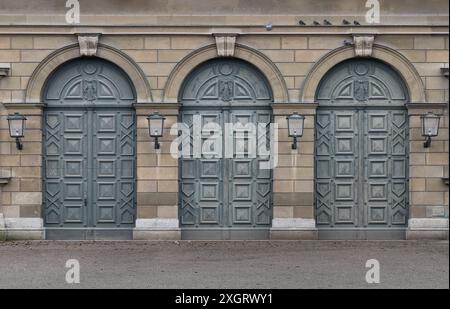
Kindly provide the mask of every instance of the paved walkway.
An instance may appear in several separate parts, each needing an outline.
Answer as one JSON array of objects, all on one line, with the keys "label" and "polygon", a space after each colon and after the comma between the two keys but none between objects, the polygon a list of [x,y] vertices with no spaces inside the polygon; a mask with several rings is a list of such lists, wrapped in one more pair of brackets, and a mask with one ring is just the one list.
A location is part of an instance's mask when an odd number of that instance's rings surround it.
[{"label": "paved walkway", "polygon": [[[0,242],[0,288],[445,288],[449,289],[449,249],[448,242],[408,242],[404,241],[378,242],[351,241],[346,242],[328,241],[310,241],[296,242],[292,241],[214,242],[195,242],[191,241],[169,242],[41,242]],[[65,263],[69,259],[77,259],[80,264],[80,284],[67,284]],[[366,284],[366,261],[370,259],[377,259],[380,264],[380,284]]]}]

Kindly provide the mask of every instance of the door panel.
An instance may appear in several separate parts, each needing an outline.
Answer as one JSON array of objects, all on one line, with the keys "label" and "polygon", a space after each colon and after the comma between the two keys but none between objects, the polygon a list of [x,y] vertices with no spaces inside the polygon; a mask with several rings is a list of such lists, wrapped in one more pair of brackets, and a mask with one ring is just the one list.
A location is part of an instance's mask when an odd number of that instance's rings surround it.
[{"label": "door panel", "polygon": [[[135,214],[135,112],[125,109],[92,110],[56,109],[48,108],[45,113],[44,140],[45,144],[44,157],[45,166],[44,179],[44,218],[46,227],[66,229],[81,228],[86,230],[94,228],[130,228],[134,226]],[[89,237],[83,232],[76,238]],[[59,232],[58,237],[65,238],[64,233]]]},{"label": "door panel", "polygon": [[132,105],[136,100],[135,90],[128,76],[116,65],[103,59],[92,57],[83,57],[68,61],[56,70],[45,84],[43,100],[46,105],[44,114],[43,137],[45,148],[43,152],[45,165],[43,174],[44,202],[43,214],[47,239],[127,239],[131,238],[135,215],[135,162],[136,132],[135,113]]},{"label": "door panel", "polygon": [[316,132],[316,196],[315,200],[317,223],[319,227],[382,227],[405,226],[407,221],[407,120],[407,112],[400,110],[388,110],[384,111],[367,109],[339,110],[320,108],[317,113]]},{"label": "door panel", "polygon": [[[232,157],[227,156],[225,147],[227,143],[225,134],[217,134],[218,144],[223,146],[214,145],[207,140],[211,135],[212,128],[201,130],[201,144],[203,152],[199,158],[192,157],[180,159],[180,222],[183,228],[209,228],[213,227],[222,228],[269,227],[271,223],[271,171],[260,169],[260,164],[266,161],[261,157],[249,156],[249,151],[263,141],[249,137],[248,130],[242,126],[248,123],[254,125],[259,121],[269,130],[271,112],[267,110],[250,111],[242,110],[202,111],[188,110],[182,112],[181,121],[188,125],[191,133],[189,144],[193,150],[194,142],[194,116],[200,117],[202,126],[209,123],[217,124],[220,131],[225,132],[225,122],[235,126],[232,132]],[[266,146],[271,139],[266,136]]]},{"label": "door panel", "polygon": [[404,238],[408,215],[408,120],[405,105],[408,101],[408,93],[404,82],[397,72],[386,64],[372,59],[359,58],[343,61],[331,69],[320,81],[316,95],[316,101],[319,105],[316,116],[315,175],[316,184],[315,195],[316,222],[319,229],[319,238],[339,239],[346,238],[368,239],[373,238]]},{"label": "door panel", "polygon": [[127,111],[93,111],[93,135],[94,139],[93,148],[93,194],[93,210],[94,226],[120,226],[133,225],[134,221],[135,205],[135,191],[134,187],[135,171],[135,124],[134,113]]},{"label": "door panel", "polygon": [[[182,104],[181,121],[188,125],[191,135],[188,142],[193,148],[194,141],[192,135],[201,136],[203,145],[211,130],[192,134],[194,130],[193,125],[194,114],[201,118],[202,125],[208,121],[215,123],[225,134],[217,136],[222,145],[212,153],[204,152],[201,157],[185,157],[179,160],[180,190],[179,214],[183,239],[264,239],[269,237],[269,229],[272,219],[272,175],[270,169],[260,169],[266,158],[249,156],[245,153],[265,142],[268,149],[270,144],[270,134],[260,140],[250,139],[245,128],[236,126],[248,124],[257,126],[259,122],[269,131],[271,116],[270,105],[273,101],[270,85],[265,76],[249,63],[237,59],[223,58],[204,62],[192,71],[183,84],[179,99]],[[225,129],[233,126],[232,131],[227,132]],[[214,153],[221,155],[214,158]]]},{"label": "door panel", "polygon": [[47,226],[65,226],[82,227],[87,225],[87,213],[85,205],[85,199],[88,187],[87,180],[87,151],[88,143],[86,134],[84,128],[87,123],[88,113],[81,111],[50,111],[45,114],[44,152],[45,156],[44,163],[45,168],[44,205],[44,221]]}]

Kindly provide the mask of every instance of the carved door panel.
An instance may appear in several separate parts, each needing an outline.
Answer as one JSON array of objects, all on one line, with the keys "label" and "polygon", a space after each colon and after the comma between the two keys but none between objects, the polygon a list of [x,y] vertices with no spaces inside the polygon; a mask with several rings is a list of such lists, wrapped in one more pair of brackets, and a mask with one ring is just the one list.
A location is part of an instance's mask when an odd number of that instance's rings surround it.
[{"label": "carved door panel", "polygon": [[365,133],[364,180],[364,189],[365,194],[364,225],[376,227],[383,226],[406,226],[408,213],[407,208],[408,203],[407,188],[408,150],[407,113],[401,110],[383,111],[373,111],[369,110],[364,112]]},{"label": "carved door panel", "polygon": [[128,226],[133,226],[135,214],[135,123],[135,117],[133,112],[107,109],[109,110],[97,110],[93,112],[93,121],[92,180],[92,206],[93,212],[92,217],[94,226],[99,227]]},{"label": "carved door panel", "polygon": [[47,109],[45,113],[44,142],[44,221],[47,228],[47,238],[80,239],[90,239],[101,238],[101,231],[93,231],[99,228],[132,228],[134,224],[135,211],[135,117],[132,111],[115,109],[79,110]]},{"label": "carved door panel", "polygon": [[357,238],[361,239],[376,238],[380,239],[393,238],[400,239],[404,238],[408,215],[408,120],[405,105],[408,101],[407,89],[401,77],[389,65],[370,59],[359,58],[344,61],[335,66],[320,81],[316,95],[316,100],[319,104],[316,117],[315,172],[316,187],[315,192],[315,207],[316,219],[320,238]]},{"label": "carved door panel", "polygon": [[[215,144],[208,144],[208,139],[215,123],[221,129],[223,125],[223,113],[214,111],[210,112],[185,111],[182,116],[182,122],[189,126],[191,133],[189,139],[189,143],[192,151],[194,151],[194,117],[199,117],[200,121],[202,127],[208,124],[212,125],[210,129],[201,130],[200,145],[204,151],[197,157],[192,154],[189,158],[183,157],[180,161],[180,222],[182,226],[190,226],[194,227],[205,226],[220,226],[224,224],[224,219],[227,215],[224,207],[223,184],[223,169],[224,169],[222,157],[223,153],[222,149],[218,149]],[[223,138],[219,137],[221,142]]]},{"label": "carved door panel", "polygon": [[88,225],[88,210],[86,206],[87,191],[89,187],[88,182],[88,137],[85,129],[89,120],[89,115],[87,111],[68,111],[48,110],[45,115],[44,148],[44,222],[46,226],[63,227],[83,227]]},{"label": "carved door panel", "polygon": [[[263,165],[268,163],[263,156],[250,154],[256,154],[258,145],[262,143],[269,146],[270,140],[269,135],[258,137],[257,132],[257,124],[263,124],[267,130],[270,123],[271,115],[270,111],[266,110],[251,111],[239,110],[241,111],[233,110],[230,115],[230,123],[233,124],[233,158],[227,159],[228,171],[228,188],[229,196],[228,200],[229,216],[229,226],[239,226],[266,227],[270,226],[272,217],[271,196],[272,189],[271,170],[263,167]],[[245,129],[246,124],[253,124],[255,129],[254,137],[247,128]],[[261,140],[264,137],[265,141]]]},{"label": "carved door panel", "polygon": [[376,110],[364,109],[344,110],[320,109],[317,114],[316,127],[316,195],[315,202],[317,223],[319,227],[356,227],[360,228],[373,227],[397,227],[406,226],[408,213],[407,208],[408,203],[407,188],[407,142],[408,138],[407,127],[407,113],[402,110]]},{"label": "carved door panel", "polygon": [[[270,168],[264,168],[265,158],[245,155],[251,148],[264,142],[268,149],[270,142],[269,133],[261,140],[249,138],[245,128],[237,126],[248,124],[257,128],[259,123],[268,130],[271,120],[271,112],[270,105],[273,101],[270,86],[263,74],[250,64],[240,60],[228,58],[222,58],[205,62],[192,71],[183,84],[179,99],[182,104],[181,121],[188,125],[191,135],[188,142],[192,148],[195,142],[192,136],[202,137],[201,145],[203,145],[213,129],[208,129],[201,133],[194,133],[194,116],[201,117],[201,126],[208,122],[215,123],[223,134],[217,136],[222,146],[212,151],[209,144],[200,157],[181,158],[179,162],[180,188],[179,215],[183,239],[268,239],[272,215],[272,176]],[[216,153],[220,153],[220,157],[213,157]],[[227,127],[234,127],[227,132]]]},{"label": "carved door panel", "polygon": [[43,196],[44,202],[43,216],[47,239],[128,239],[132,237],[135,215],[135,166],[136,128],[135,113],[132,105],[135,100],[135,92],[129,79],[123,71],[112,63],[94,57],[76,59],[65,63],[55,71],[46,83],[43,100],[46,105],[43,130],[44,150]]},{"label": "carved door panel", "polygon": [[[262,143],[257,137],[253,138],[246,124],[255,125],[259,122],[269,128],[271,116],[270,110],[247,111],[249,110],[193,111],[183,111],[181,121],[188,125],[191,133],[189,139],[189,144],[192,150],[195,142],[193,121],[197,116],[202,127],[200,138],[202,153],[197,159],[194,155],[187,158],[183,157],[180,161],[180,224],[186,230],[191,228],[211,231],[211,228],[224,229],[266,228],[270,226],[272,217],[271,194],[271,170],[263,167],[262,163],[267,163],[264,157],[256,157],[249,154],[252,149],[256,150],[258,143]],[[215,126],[218,145],[213,145],[210,140]],[[226,132],[225,127],[226,122],[233,126],[232,131]],[[263,137],[266,146],[271,141],[268,135]],[[199,237],[206,238],[210,237],[209,231]],[[227,138],[232,141],[232,145],[227,149]],[[215,124],[210,127],[204,127],[211,124]]]}]

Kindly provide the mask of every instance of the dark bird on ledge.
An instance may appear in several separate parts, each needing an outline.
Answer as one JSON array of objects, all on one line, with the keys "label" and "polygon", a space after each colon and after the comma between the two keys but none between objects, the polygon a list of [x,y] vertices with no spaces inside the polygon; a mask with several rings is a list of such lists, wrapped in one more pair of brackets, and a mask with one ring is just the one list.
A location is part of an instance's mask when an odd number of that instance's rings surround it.
[{"label": "dark bird on ledge", "polygon": [[355,19],[354,24],[354,25],[358,25],[356,26],[362,25],[357,21]]},{"label": "dark bird on ledge", "polygon": [[323,20],[324,25],[328,25],[329,26],[333,24],[329,21],[325,19],[324,22]]},{"label": "dark bird on ledge", "polygon": [[319,22],[315,21],[313,23],[314,26],[318,26],[321,24]]},{"label": "dark bird on ledge", "polygon": [[344,19],[343,18],[342,24],[347,25],[351,24],[348,20]]},{"label": "dark bird on ledge", "polygon": [[307,24],[302,20],[301,20],[297,23],[301,26],[305,26]]}]

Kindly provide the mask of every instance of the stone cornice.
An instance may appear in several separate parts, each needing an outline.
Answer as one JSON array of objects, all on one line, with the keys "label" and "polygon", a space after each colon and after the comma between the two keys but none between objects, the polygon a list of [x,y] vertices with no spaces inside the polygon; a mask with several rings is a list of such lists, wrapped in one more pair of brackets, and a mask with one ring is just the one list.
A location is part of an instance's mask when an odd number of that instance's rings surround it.
[{"label": "stone cornice", "polygon": [[241,25],[227,26],[195,25],[173,26],[174,25],[160,26],[140,26],[136,25],[132,26],[122,25],[109,26],[95,25],[74,26],[60,25],[37,25],[33,26],[19,25],[0,25],[0,34],[29,34],[52,35],[72,35],[80,33],[100,33],[103,35],[210,35],[220,32],[235,33],[241,35],[350,35],[426,35],[430,34],[437,35],[449,35],[449,25],[421,26],[387,26],[383,25],[377,26],[346,26],[342,25],[330,26],[303,26],[291,25],[287,26],[279,25],[281,26],[274,25],[272,30],[268,31],[262,26]]}]

